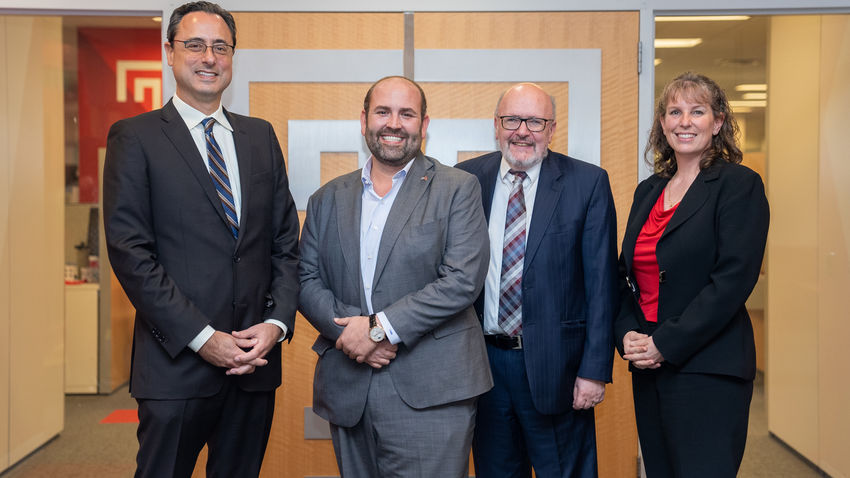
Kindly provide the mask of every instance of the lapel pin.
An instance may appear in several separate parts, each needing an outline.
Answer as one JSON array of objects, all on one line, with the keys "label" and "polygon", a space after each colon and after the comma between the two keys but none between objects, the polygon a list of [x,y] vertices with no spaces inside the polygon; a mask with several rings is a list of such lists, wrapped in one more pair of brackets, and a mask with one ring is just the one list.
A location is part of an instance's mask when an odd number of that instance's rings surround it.
[{"label": "lapel pin", "polygon": [[422,176],[424,177],[421,177],[422,182],[423,181],[427,181],[428,177],[426,176]]}]

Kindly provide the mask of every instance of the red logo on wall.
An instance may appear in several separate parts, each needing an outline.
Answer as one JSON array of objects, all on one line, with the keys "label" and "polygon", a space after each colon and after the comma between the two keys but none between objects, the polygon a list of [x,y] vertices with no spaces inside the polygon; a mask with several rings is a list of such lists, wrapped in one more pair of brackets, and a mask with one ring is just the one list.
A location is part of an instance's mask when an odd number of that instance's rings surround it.
[{"label": "red logo on wall", "polygon": [[98,199],[98,150],[105,147],[109,127],[117,120],[137,115],[160,107],[162,98],[161,63],[162,40],[160,29],[79,28],[78,33],[79,144],[79,200],[83,203],[96,203]]}]

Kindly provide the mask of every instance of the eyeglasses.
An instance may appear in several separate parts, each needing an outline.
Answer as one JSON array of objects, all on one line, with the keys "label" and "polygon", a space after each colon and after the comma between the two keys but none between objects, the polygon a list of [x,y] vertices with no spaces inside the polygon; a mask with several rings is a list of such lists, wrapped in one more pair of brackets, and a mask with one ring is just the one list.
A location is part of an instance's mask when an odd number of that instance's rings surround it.
[{"label": "eyeglasses", "polygon": [[554,120],[533,117],[529,118],[525,118],[514,116],[499,116],[502,128],[512,131],[519,129],[522,123],[525,122],[527,129],[531,132],[540,132],[544,130],[548,122]]},{"label": "eyeglasses", "polygon": [[211,45],[208,45],[198,40],[173,40],[176,42],[181,42],[188,51],[193,54],[205,54],[208,47],[211,48],[214,54],[221,56],[231,56],[233,53],[235,48],[233,45],[229,45],[225,43],[215,43]]}]

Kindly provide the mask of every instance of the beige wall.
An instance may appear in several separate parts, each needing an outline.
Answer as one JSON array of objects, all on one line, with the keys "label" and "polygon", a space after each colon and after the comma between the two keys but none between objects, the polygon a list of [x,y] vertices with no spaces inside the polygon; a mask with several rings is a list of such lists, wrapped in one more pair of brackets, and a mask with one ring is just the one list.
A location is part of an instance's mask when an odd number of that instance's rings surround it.
[{"label": "beige wall", "polygon": [[833,477],[850,477],[850,458],[845,450],[850,439],[850,387],[844,357],[847,322],[846,299],[850,286],[850,261],[848,257],[850,222],[850,170],[847,153],[850,148],[850,137],[847,133],[847,116],[850,109],[850,16],[816,16],[774,17],[771,22],[768,81],[771,100],[768,111],[768,191],[772,215],[767,260],[768,284],[767,307],[767,409],[769,430]]},{"label": "beige wall", "polygon": [[850,379],[845,358],[849,327],[847,299],[850,288],[850,184],[850,130],[847,125],[850,121],[850,15],[822,16],[821,25],[820,133],[820,180],[818,217],[819,221],[819,302],[818,352],[820,464],[821,468],[834,478],[850,477],[850,454],[847,453],[850,441]]},{"label": "beige wall", "polygon": [[[11,249],[9,243],[9,204],[12,181],[10,176],[11,166],[9,158],[9,149],[8,87],[7,72],[3,69],[0,73],[0,351],[4,351],[0,356],[0,471],[9,466],[9,400],[10,354],[4,352],[9,350],[10,340],[10,282],[11,278],[10,263]],[[0,16],[0,65],[7,65],[7,18]]]},{"label": "beige wall", "polygon": [[0,471],[16,462],[62,430],[64,416],[63,385],[63,180],[64,170],[63,149],[61,21],[58,17],[0,17],[0,58],[4,67],[0,72],[0,173],[5,184],[0,190],[0,336],[0,432]]}]

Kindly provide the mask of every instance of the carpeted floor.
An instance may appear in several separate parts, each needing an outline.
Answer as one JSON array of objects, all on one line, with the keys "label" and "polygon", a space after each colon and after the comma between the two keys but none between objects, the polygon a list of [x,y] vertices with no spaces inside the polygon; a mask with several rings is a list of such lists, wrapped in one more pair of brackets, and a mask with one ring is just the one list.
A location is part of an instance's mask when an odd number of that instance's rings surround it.
[{"label": "carpeted floor", "polygon": [[744,458],[738,476],[746,478],[816,478],[829,476],[818,470],[778,440],[771,436],[768,432],[763,378],[760,373],[755,382],[753,398],[750,410],[748,437]]},{"label": "carpeted floor", "polygon": [[[112,394],[104,396],[71,395],[66,397],[65,431],[4,473],[0,474],[0,478],[121,478],[133,476],[137,446],[135,437],[136,423],[120,423],[132,418],[132,412],[120,412],[115,415],[115,410],[130,410],[136,407],[135,401],[130,398],[125,386]],[[750,415],[749,435],[745,457],[739,475],[746,478],[819,478],[824,476],[767,433],[767,427],[763,385],[762,380],[757,380]],[[111,416],[112,423],[100,423],[106,418]]]},{"label": "carpeted floor", "polygon": [[4,478],[95,478],[132,477],[135,470],[135,456],[138,447],[135,437],[136,423],[118,423],[100,424],[102,420],[118,409],[136,409],[136,402],[129,395],[126,386],[109,395],[67,395],[65,402],[65,426],[63,432],[0,476]]}]

